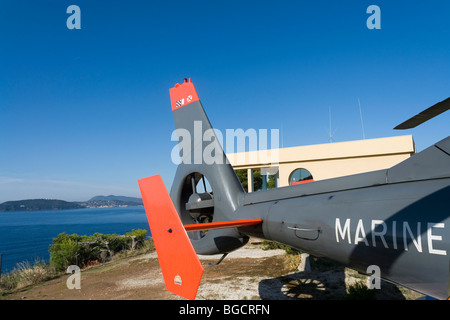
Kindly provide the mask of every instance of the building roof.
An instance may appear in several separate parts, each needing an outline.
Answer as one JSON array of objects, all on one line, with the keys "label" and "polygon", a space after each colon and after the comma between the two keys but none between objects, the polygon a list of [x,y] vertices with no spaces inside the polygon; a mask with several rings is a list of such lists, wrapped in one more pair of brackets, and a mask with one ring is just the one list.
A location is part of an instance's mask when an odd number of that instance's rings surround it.
[{"label": "building roof", "polygon": [[400,136],[340,142],[283,148],[227,154],[227,157],[233,167],[238,168],[257,167],[266,166],[271,164],[282,163],[310,161],[333,159],[352,158],[378,156],[400,154],[407,154],[411,155],[415,153],[415,145],[412,135]]}]

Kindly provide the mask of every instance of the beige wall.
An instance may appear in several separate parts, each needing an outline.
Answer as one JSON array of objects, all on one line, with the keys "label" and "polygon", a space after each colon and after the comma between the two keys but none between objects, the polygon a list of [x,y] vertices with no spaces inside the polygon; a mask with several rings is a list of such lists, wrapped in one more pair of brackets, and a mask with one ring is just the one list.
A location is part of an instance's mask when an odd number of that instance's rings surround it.
[{"label": "beige wall", "polygon": [[415,151],[414,141],[411,135],[403,136],[373,139],[295,147],[264,151],[241,153],[227,154],[228,159],[235,169],[249,169],[273,167],[279,169],[278,176],[279,187],[289,185],[289,176],[295,169],[302,168],[307,169],[313,176],[314,180],[320,180],[389,168],[410,157]]}]

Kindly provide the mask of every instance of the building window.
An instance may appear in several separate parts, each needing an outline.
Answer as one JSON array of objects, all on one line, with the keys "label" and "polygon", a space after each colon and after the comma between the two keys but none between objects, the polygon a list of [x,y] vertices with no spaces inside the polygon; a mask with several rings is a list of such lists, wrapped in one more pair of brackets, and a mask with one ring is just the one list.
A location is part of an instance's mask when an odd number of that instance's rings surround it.
[{"label": "building window", "polygon": [[[278,170],[278,166],[273,168],[262,168],[237,169],[235,171],[237,176],[243,188],[247,192],[253,192],[257,191],[270,189],[277,188]],[[250,173],[250,178],[248,177]],[[249,182],[251,184],[249,187]]]},{"label": "building window", "polygon": [[313,178],[312,174],[307,170],[303,168],[299,168],[299,169],[294,170],[291,174],[289,178],[289,184],[291,185],[295,185],[310,182],[314,181]]}]

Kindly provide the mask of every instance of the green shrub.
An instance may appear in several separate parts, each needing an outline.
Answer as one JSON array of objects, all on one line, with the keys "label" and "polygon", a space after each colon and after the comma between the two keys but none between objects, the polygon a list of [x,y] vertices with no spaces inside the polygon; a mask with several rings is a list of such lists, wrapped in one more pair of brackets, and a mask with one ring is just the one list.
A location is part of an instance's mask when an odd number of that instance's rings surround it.
[{"label": "green shrub", "polygon": [[53,239],[53,244],[49,248],[50,257],[50,261],[57,271],[62,271],[66,269],[70,265],[77,265],[78,239],[80,237],[75,234],[69,235],[65,233],[62,233],[57,236],[58,237]]},{"label": "green shrub", "polygon": [[353,285],[350,285],[348,289],[348,295],[344,298],[348,299],[361,300],[376,300],[376,293],[374,289],[370,289],[361,281],[359,281]]},{"label": "green shrub", "polygon": [[142,247],[144,241],[146,237],[147,231],[142,229],[134,230],[127,232],[124,236],[116,234],[109,234],[105,235],[100,233],[96,233],[92,235],[84,235],[80,236],[76,234],[69,235],[65,233],[61,233],[57,237],[53,239],[53,244],[49,247],[50,257],[50,261],[57,271],[65,271],[68,266],[73,265],[77,265],[82,268],[87,265],[89,261],[102,261],[102,255],[110,256],[121,251],[130,250],[132,247],[132,237],[135,236],[138,243],[138,247]]},{"label": "green shrub", "polygon": [[132,231],[125,234],[127,236],[136,236],[136,240],[141,241],[145,240],[147,234],[147,230],[143,229],[134,230],[134,228]]},{"label": "green shrub", "polygon": [[262,242],[262,249],[265,250],[281,249],[285,250],[286,254],[298,254],[302,253],[300,251],[288,246],[272,241],[269,241],[265,240],[263,241]]}]

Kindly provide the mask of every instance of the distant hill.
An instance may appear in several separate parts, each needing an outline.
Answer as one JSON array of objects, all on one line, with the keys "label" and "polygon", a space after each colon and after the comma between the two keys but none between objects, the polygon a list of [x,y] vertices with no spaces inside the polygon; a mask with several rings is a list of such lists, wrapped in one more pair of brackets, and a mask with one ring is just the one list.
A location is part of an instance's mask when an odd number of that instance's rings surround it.
[{"label": "distant hill", "polygon": [[143,202],[141,198],[130,197],[124,196],[117,196],[111,195],[107,196],[99,195],[100,196],[96,196],[87,201],[87,202],[98,201],[119,201],[131,203],[135,203],[139,205],[143,205]]},{"label": "distant hill", "polygon": [[52,210],[73,209],[86,208],[82,204],[75,202],[69,202],[61,200],[41,199],[28,199],[30,200],[8,201],[0,204],[0,212],[26,211],[48,210]]},{"label": "distant hill", "polygon": [[143,205],[142,199],[130,197],[109,195],[111,196],[96,196],[85,202],[70,202],[62,200],[48,199],[34,199],[14,201],[8,201],[0,204],[0,212],[30,211],[49,210],[79,209],[84,208],[113,207],[122,207]]}]

